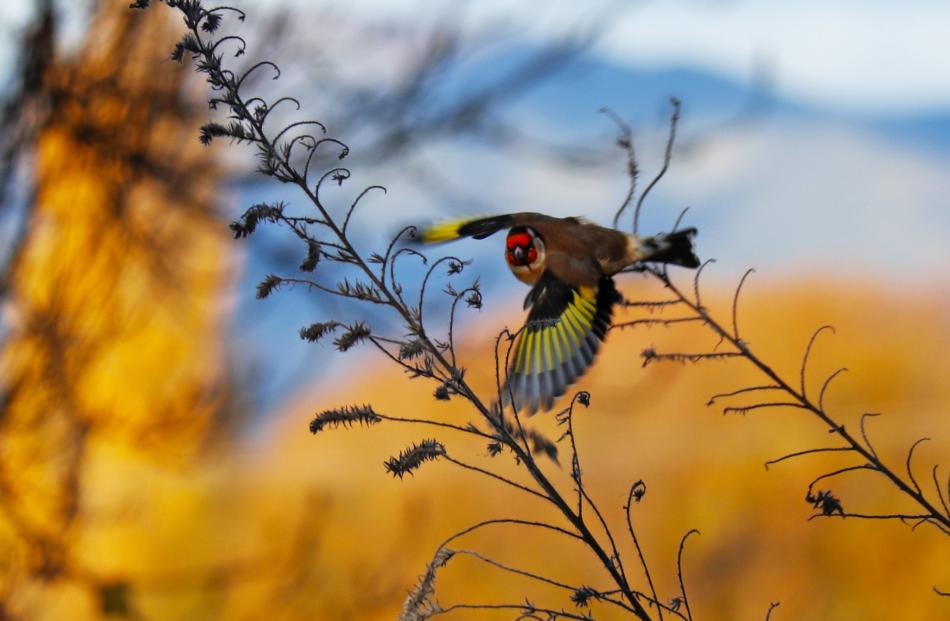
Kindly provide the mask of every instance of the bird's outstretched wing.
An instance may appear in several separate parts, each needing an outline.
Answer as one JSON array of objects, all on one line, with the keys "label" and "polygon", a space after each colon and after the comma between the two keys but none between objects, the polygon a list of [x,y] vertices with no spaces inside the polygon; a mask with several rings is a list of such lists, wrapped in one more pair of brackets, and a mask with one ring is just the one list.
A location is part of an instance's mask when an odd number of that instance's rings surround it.
[{"label": "bird's outstretched wing", "polygon": [[433,243],[453,240],[464,237],[472,237],[476,239],[483,239],[502,229],[511,227],[516,214],[508,214],[489,217],[467,218],[444,221],[424,228],[419,232],[419,237],[423,243]]},{"label": "bird's outstretched wing", "polygon": [[508,382],[503,399],[512,401],[516,411],[525,411],[530,415],[551,408],[555,398],[561,395],[590,367],[610,326],[614,304],[620,300],[612,279],[604,275],[595,286],[571,286],[548,269],[528,294],[524,304],[531,307],[526,324],[511,355]]}]

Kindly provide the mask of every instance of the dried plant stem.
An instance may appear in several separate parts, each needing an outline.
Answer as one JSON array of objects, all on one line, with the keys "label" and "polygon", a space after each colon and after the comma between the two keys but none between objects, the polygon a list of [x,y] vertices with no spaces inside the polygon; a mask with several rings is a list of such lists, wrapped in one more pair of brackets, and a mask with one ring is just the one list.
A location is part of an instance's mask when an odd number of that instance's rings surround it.
[{"label": "dried plant stem", "polygon": [[[736,354],[749,362],[773,382],[773,386],[768,387],[786,393],[794,402],[786,404],[808,411],[826,425],[830,432],[836,434],[845,442],[846,446],[835,450],[850,450],[868,462],[868,467],[882,474],[903,494],[924,510],[924,517],[935,522],[945,529],[950,529],[950,516],[940,511],[922,492],[916,483],[906,481],[892,469],[883,463],[869,443],[862,429],[863,443],[806,395],[804,390],[794,387],[774,370],[770,365],[749,348],[748,344],[738,336],[736,312],[733,304],[733,331],[728,330],[711,315],[709,311],[688,296],[663,272],[654,268],[647,268],[647,272],[662,283],[674,296],[723,341],[734,348]],[[813,342],[814,338],[810,341],[808,351]]]},{"label": "dried plant stem", "polygon": [[[634,544],[654,601],[659,601],[650,571],[632,521],[632,506],[634,502],[638,487],[643,482],[637,482],[632,485],[628,494],[627,502],[624,508],[626,517],[628,532]],[[660,621],[664,620],[662,608],[658,608],[658,612]]]},{"label": "dried plant stem", "polygon": [[538,607],[528,603],[516,604],[484,604],[458,603],[440,609],[431,614],[430,618],[460,610],[503,610],[519,612],[523,613],[517,619],[542,619],[535,614],[543,614],[548,619],[567,619],[581,621],[591,621],[590,617],[586,615],[581,615],[560,610]]},{"label": "dried plant stem", "polygon": [[[320,199],[320,189],[327,180],[341,182],[350,176],[346,168],[335,168],[323,174],[314,186],[308,181],[309,164],[316,147],[324,141],[311,136],[297,136],[281,147],[280,140],[288,131],[307,126],[316,126],[325,131],[321,123],[311,122],[291,123],[274,136],[265,133],[264,122],[270,109],[260,98],[245,99],[240,92],[243,81],[253,71],[265,67],[278,68],[268,61],[258,63],[239,77],[222,68],[216,49],[226,38],[214,42],[202,34],[216,30],[208,21],[214,10],[206,11],[199,5],[167,3],[183,12],[190,33],[183,47],[199,59],[199,68],[219,94],[211,102],[226,104],[236,122],[229,127],[213,124],[206,126],[204,137],[208,143],[214,136],[226,136],[256,145],[262,160],[262,172],[297,187],[318,212],[319,218],[302,224],[300,219],[288,218],[278,209],[265,214],[274,221],[284,223],[311,246],[332,248],[336,254],[325,255],[331,260],[352,265],[367,279],[365,287],[331,289],[307,279],[283,279],[275,277],[261,293],[265,295],[282,282],[295,282],[319,289],[323,293],[367,301],[393,309],[420,344],[425,356],[432,361],[431,369],[416,369],[421,375],[450,382],[453,391],[470,402],[492,429],[491,435],[461,426],[407,418],[400,421],[442,426],[483,437],[488,435],[508,448],[534,481],[536,490],[480,467],[467,464],[449,456],[439,442],[431,441],[429,459],[441,459],[502,482],[528,494],[544,499],[558,510],[601,563],[626,601],[615,602],[643,621],[651,619],[624,575],[617,548],[602,516],[590,500],[609,540],[613,555],[609,554],[591,530],[580,511],[573,509],[541,469],[530,450],[519,442],[519,435],[508,430],[502,416],[496,415],[465,381],[463,372],[457,367],[451,335],[445,349],[432,340],[424,328],[423,315],[426,289],[435,267],[444,262],[461,266],[462,262],[454,258],[443,258],[430,265],[420,290],[418,306],[414,308],[407,304],[393,278],[386,282],[386,262],[390,261],[390,275],[399,252],[392,254],[393,243],[381,259],[382,267],[378,273],[351,242],[347,228],[356,206],[365,191],[349,207],[341,226]],[[385,350],[387,340],[370,336],[367,328],[348,340],[347,347],[360,338],[368,340],[408,370],[414,369]],[[527,610],[528,606],[496,604],[492,605],[458,604],[440,610],[438,614],[461,609],[498,609]],[[291,163],[290,152],[295,144],[312,149],[302,172]],[[324,227],[333,241],[321,241],[310,236],[303,224]],[[571,619],[584,619],[588,617],[549,609],[529,607],[534,611]],[[390,463],[391,472],[400,476],[411,471],[412,467],[403,469],[395,461]],[[265,109],[263,115],[252,111],[251,104],[256,101]],[[246,224],[232,228],[246,234],[253,228]],[[348,152],[345,145],[341,157]]]}]

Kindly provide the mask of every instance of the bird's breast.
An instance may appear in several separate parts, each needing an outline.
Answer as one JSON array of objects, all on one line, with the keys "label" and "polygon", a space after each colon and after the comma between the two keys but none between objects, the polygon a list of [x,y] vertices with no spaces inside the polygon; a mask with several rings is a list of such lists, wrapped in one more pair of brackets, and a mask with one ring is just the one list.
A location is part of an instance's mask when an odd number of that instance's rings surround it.
[{"label": "bird's breast", "polygon": [[517,279],[529,285],[534,285],[541,277],[543,270],[539,268],[533,268],[530,266],[521,266],[509,265],[510,270]]}]

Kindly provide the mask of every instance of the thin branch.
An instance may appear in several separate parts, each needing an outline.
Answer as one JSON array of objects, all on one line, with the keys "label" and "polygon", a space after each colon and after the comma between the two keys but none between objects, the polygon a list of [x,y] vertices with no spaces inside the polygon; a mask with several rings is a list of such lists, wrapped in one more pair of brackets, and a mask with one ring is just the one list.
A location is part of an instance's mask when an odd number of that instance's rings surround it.
[{"label": "thin branch", "polygon": [[763,385],[759,386],[755,386],[742,388],[730,392],[722,393],[718,393],[710,397],[706,404],[708,406],[713,405],[717,399],[721,399],[728,398],[751,392],[770,390],[781,390],[781,387],[776,385]]},{"label": "thin branch", "polygon": [[905,464],[907,473],[910,480],[917,492],[922,495],[923,493],[921,488],[914,476],[912,468],[912,460],[914,451],[919,444],[920,444],[931,439],[928,437],[923,437],[914,442],[908,451]]},{"label": "thin branch", "polygon": [[674,223],[671,229],[671,232],[676,232],[690,208],[689,206],[682,209]]},{"label": "thin branch", "polygon": [[465,299],[466,294],[472,293],[480,295],[480,290],[477,282],[473,285],[454,293],[453,300],[450,307],[449,315],[448,338],[448,348],[450,356],[450,363],[454,368],[457,364],[454,333],[456,313],[459,302]]},{"label": "thin branch", "polygon": [[800,369],[800,391],[803,398],[807,400],[806,371],[810,353],[817,337],[825,330],[830,330],[834,334],[836,333],[833,326],[827,324],[823,325],[813,332],[806,347]]},{"label": "thin branch", "polygon": [[[522,442],[525,453],[530,454],[530,449],[528,445],[528,439],[523,426],[518,410],[514,406],[515,402],[513,388],[510,383],[509,370],[511,367],[511,355],[514,348],[516,338],[527,328],[527,323],[512,334],[506,328],[500,333],[496,342],[496,389],[498,396],[498,415],[503,418],[504,416],[503,396],[507,396],[517,428],[518,434]],[[508,343],[508,347],[505,354],[504,369],[504,384],[500,384],[500,375],[498,369],[497,349],[502,337],[505,333],[509,336]],[[507,395],[500,394],[503,388],[507,389]]]},{"label": "thin branch", "polygon": [[[453,550],[455,556],[463,555],[474,558],[503,571],[531,579],[572,592],[578,592],[582,587],[569,585],[536,573],[511,566],[492,559],[475,551],[469,550]],[[632,608],[623,602],[606,597],[600,597],[601,592],[593,588],[596,593],[595,598],[599,600],[614,604],[630,612],[634,612]]]},{"label": "thin branch", "polygon": [[[950,507],[948,507],[948,502],[944,495],[942,487],[938,479],[937,470],[938,472],[938,465],[934,464],[932,471],[932,479],[941,504],[946,514],[950,517]],[[948,488],[950,488],[950,484],[948,484]]]},{"label": "thin branch", "polygon": [[[627,584],[627,579],[624,565],[613,535],[603,515],[596,504],[589,495],[584,487],[581,484],[580,488],[582,495],[589,505],[598,519],[611,547],[613,563],[619,571],[623,584]],[[629,603],[636,605],[633,600]]]},{"label": "thin branch", "polygon": [[626,308],[637,307],[642,307],[652,311],[665,308],[665,307],[682,303],[682,300],[672,300],[646,301],[630,301],[624,300],[620,302],[620,305]]},{"label": "thin branch", "polygon": [[688,598],[685,586],[685,582],[683,576],[683,568],[682,557],[686,541],[692,534],[701,535],[700,531],[694,528],[688,531],[681,539],[677,556],[677,573],[682,599],[686,609],[686,615],[689,621],[692,621],[691,609]]},{"label": "thin branch", "polygon": [[824,398],[827,390],[832,381],[841,373],[849,371],[848,367],[841,367],[827,377],[822,386],[819,394],[818,405],[819,409],[824,410]]},{"label": "thin branch", "polygon": [[562,610],[558,610],[540,607],[534,605],[526,602],[525,604],[485,604],[457,603],[443,608],[439,608],[429,615],[430,618],[459,610],[506,610],[519,611],[525,613],[518,619],[526,619],[525,614],[538,613],[548,615],[547,619],[567,619],[581,621],[591,621],[590,617],[586,615],[579,615]]},{"label": "thin branch", "polygon": [[744,344],[739,335],[738,322],[738,303],[741,290],[748,276],[755,272],[754,268],[749,268],[743,275],[735,291],[732,308],[733,336],[735,340],[735,344],[741,349]]},{"label": "thin branch", "polygon": [[744,406],[728,406],[723,409],[723,414],[727,414],[732,413],[744,415],[751,411],[766,408],[773,408],[788,407],[800,409],[807,409],[802,404],[794,402],[767,402],[765,403],[760,403]]},{"label": "thin branch", "polygon": [[609,330],[621,330],[632,327],[643,326],[653,327],[657,325],[668,326],[676,324],[696,322],[701,322],[704,320],[700,317],[682,317],[678,318],[645,318],[633,320],[626,322],[616,323],[610,326]]},{"label": "thin branch", "polygon": [[937,522],[930,516],[920,518],[911,528],[911,531],[915,531],[920,525],[925,524],[932,526],[945,535],[950,535],[950,529],[943,526]]},{"label": "thin branch", "polygon": [[815,485],[820,481],[842,475],[850,472],[864,470],[868,470],[880,472],[879,468],[871,464],[861,464],[861,465],[845,467],[837,470],[820,475],[807,485],[808,494],[811,494]]},{"label": "thin branch", "polygon": [[299,121],[291,123],[283,128],[277,135],[270,140],[271,144],[277,145],[280,139],[289,131],[302,126],[317,126],[321,128],[324,134],[326,133],[326,127],[318,121],[309,120],[307,121]]},{"label": "thin branch", "polygon": [[578,588],[529,571],[507,565],[472,550],[466,550],[453,550],[455,556],[461,555],[474,558],[504,571],[532,579],[553,586],[570,591],[576,591]]},{"label": "thin branch", "polygon": [[548,502],[552,502],[549,497],[530,488],[489,470],[463,462],[446,454],[441,458],[464,469],[479,473],[501,482]]},{"label": "thin branch", "polygon": [[444,256],[431,263],[424,276],[420,287],[418,299],[418,313],[420,326],[423,326],[423,320],[424,304],[429,282],[436,268],[444,263],[451,262],[455,262],[459,265],[464,266],[465,262],[459,258],[454,256]]},{"label": "thin branch", "polygon": [[722,352],[688,353],[679,352],[671,353],[659,353],[652,349],[646,349],[641,354],[644,367],[654,362],[661,362],[668,361],[684,363],[688,362],[695,363],[704,360],[721,360],[739,357],[743,357],[742,352]]},{"label": "thin branch", "polygon": [[797,457],[817,453],[840,452],[854,452],[854,447],[825,447],[823,448],[818,448],[805,450],[787,454],[775,459],[767,461],[764,465],[766,470],[768,470],[770,465],[772,465]]},{"label": "thin branch", "polygon": [[342,228],[343,232],[346,233],[351,218],[354,211],[365,195],[373,190],[381,190],[385,194],[389,193],[384,186],[378,185],[372,185],[365,188],[354,200],[349,207],[345,216]]},{"label": "thin branch", "polygon": [[844,512],[832,514],[818,513],[811,516],[807,519],[810,521],[816,518],[825,517],[833,517],[852,518],[874,520],[898,520],[902,521],[917,520],[930,521],[932,516],[926,515],[902,514],[864,514]]},{"label": "thin branch", "polygon": [[637,202],[634,212],[633,229],[634,234],[638,233],[639,216],[643,203],[651,191],[664,176],[668,170],[672,157],[672,153],[675,140],[677,127],[680,115],[681,103],[677,98],[674,97],[669,100],[673,108],[670,119],[670,128],[665,150],[663,164],[659,172],[651,181],[644,190]]},{"label": "thin branch", "polygon": [[476,531],[484,527],[494,525],[520,525],[539,528],[559,533],[579,541],[583,542],[583,538],[579,535],[558,526],[536,521],[511,518],[498,518],[481,521],[455,533],[446,539],[440,544],[439,549],[445,548],[451,542],[461,537]]},{"label": "thin branch", "polygon": [[265,109],[261,119],[262,126],[273,111],[275,109],[282,103],[291,103],[295,105],[297,111],[301,111],[301,103],[295,97],[284,96],[279,98],[271,104],[266,104],[263,99],[255,97],[245,102],[248,106],[255,99],[260,100]]},{"label": "thin branch", "polygon": [[574,394],[568,407],[562,412],[557,415],[556,419],[559,424],[567,423],[567,429],[561,439],[566,436],[570,441],[571,451],[571,477],[574,481],[577,493],[577,514],[582,517],[583,507],[583,485],[581,468],[580,463],[573,426],[573,419],[574,409],[579,400],[583,400],[584,403],[589,403],[590,394],[584,391]]},{"label": "thin branch", "polygon": [[876,460],[877,458],[877,454],[866,433],[865,422],[867,418],[880,416],[880,413],[863,413],[860,419],[859,425],[861,434],[867,448],[867,449]]},{"label": "thin branch", "polygon": [[[618,228],[620,217],[629,206],[635,194],[639,171],[635,153],[631,128],[626,122],[610,109],[605,107],[600,109],[600,112],[608,116],[618,127],[622,131],[617,143],[627,154],[627,175],[630,181],[627,193],[619,208],[616,212],[613,219],[613,228]],[[636,229],[634,224],[634,234]]]},{"label": "thin branch", "polygon": [[[632,485],[629,491],[626,505],[624,506],[628,531],[637,551],[653,600],[658,603],[659,599],[652,578],[651,573],[632,522],[632,506],[634,501],[639,502],[646,490],[646,487],[641,480]],[[663,617],[662,608],[658,608],[659,617],[660,621],[663,621]]]},{"label": "thin branch", "polygon": [[[407,235],[414,236],[417,231],[417,227],[409,225],[402,228],[390,241],[382,260],[380,278],[385,287],[387,276],[386,269],[391,260],[393,251],[396,245]],[[422,253],[409,248],[402,249],[420,254]],[[391,285],[396,283],[390,281]]]},{"label": "thin branch", "polygon": [[697,309],[702,309],[704,308],[701,301],[700,286],[700,278],[705,268],[709,265],[716,262],[716,259],[710,258],[703,262],[697,270],[693,278],[693,285],[695,300],[694,304]]},{"label": "thin branch", "polygon": [[427,425],[440,427],[480,437],[485,439],[494,440],[494,436],[483,432],[473,427],[467,427],[439,421],[406,417],[402,417],[378,414],[380,418],[387,421],[403,423]]}]

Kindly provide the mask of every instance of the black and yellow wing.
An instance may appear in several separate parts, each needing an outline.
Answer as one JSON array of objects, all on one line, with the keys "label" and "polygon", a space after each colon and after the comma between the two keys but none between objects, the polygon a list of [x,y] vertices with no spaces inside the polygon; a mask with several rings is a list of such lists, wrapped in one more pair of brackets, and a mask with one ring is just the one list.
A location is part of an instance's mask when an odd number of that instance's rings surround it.
[{"label": "black and yellow wing", "polygon": [[471,237],[477,239],[483,239],[503,229],[512,227],[515,214],[508,214],[498,216],[456,219],[441,222],[422,228],[419,233],[419,239],[425,243],[433,243],[449,241],[465,237]]},{"label": "black and yellow wing", "polygon": [[551,409],[555,398],[563,394],[591,365],[610,326],[614,304],[621,300],[612,279],[604,275],[595,286],[570,286],[548,269],[528,295],[525,303],[531,307],[526,324],[511,355],[506,400],[511,399],[516,411],[525,411],[530,415],[538,411]]}]

